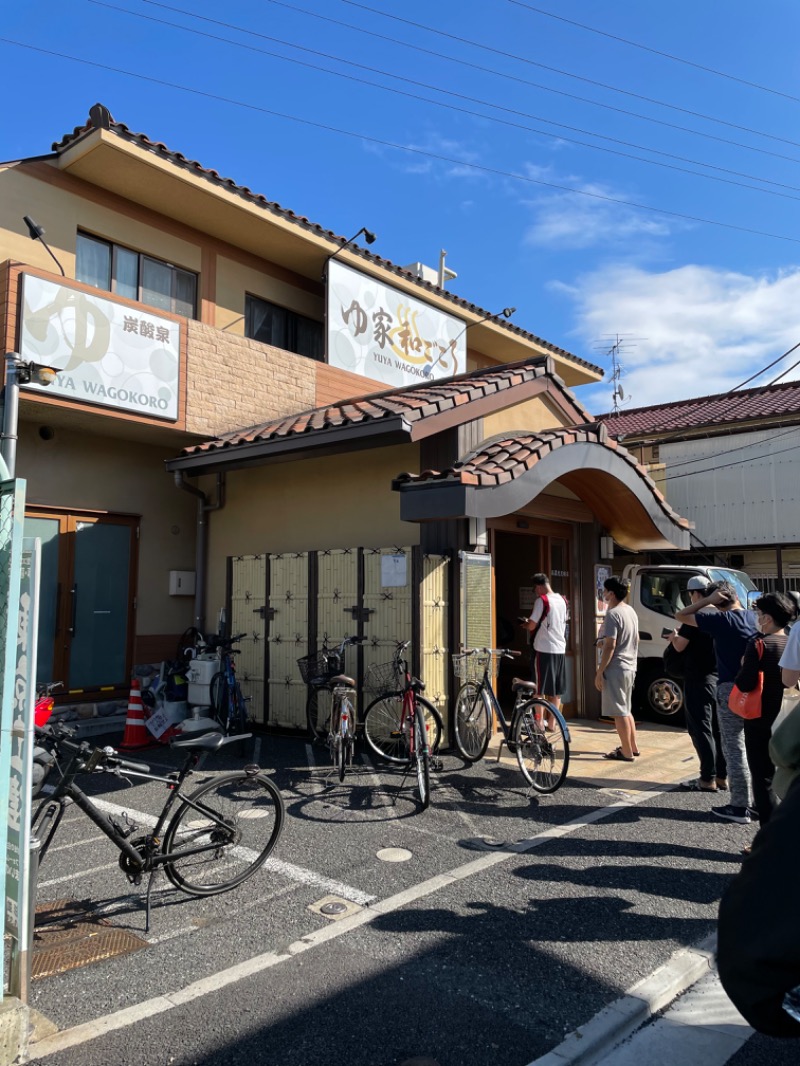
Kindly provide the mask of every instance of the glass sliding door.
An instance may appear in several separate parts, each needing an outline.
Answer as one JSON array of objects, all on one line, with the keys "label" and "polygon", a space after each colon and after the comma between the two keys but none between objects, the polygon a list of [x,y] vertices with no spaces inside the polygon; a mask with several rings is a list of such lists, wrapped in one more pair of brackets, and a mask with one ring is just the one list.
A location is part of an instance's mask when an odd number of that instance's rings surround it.
[{"label": "glass sliding door", "polygon": [[125,516],[36,512],[26,516],[25,536],[39,536],[42,541],[42,593],[40,607],[38,681],[62,680],[66,692],[76,694],[126,687],[131,673],[137,518]]}]

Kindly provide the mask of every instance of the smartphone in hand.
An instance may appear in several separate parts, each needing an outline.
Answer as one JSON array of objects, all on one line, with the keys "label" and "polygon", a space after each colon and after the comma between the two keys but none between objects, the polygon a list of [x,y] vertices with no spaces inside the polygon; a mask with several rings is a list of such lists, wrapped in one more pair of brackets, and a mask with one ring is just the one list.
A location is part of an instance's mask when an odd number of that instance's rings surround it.
[{"label": "smartphone in hand", "polygon": [[664,628],[661,632],[662,638],[667,639],[673,634],[674,630],[669,628]]}]

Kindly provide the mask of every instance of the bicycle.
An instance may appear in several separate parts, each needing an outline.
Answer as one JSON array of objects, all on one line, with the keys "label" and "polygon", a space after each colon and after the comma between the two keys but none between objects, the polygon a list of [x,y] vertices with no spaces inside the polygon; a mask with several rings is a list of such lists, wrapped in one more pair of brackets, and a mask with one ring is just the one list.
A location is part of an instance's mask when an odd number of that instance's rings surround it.
[{"label": "bicycle", "polygon": [[[154,774],[148,765],[123,758],[113,747],[95,748],[87,742],[73,743],[74,731],[63,725],[50,725],[36,730],[37,741],[52,750],[60,778],[51,795],[37,806],[32,817],[32,831],[41,839],[40,864],[44,859],[70,800],[120,849],[119,866],[131,884],[140,885],[144,874],[150,874],[146,892],[146,933],[150,927],[150,895],[157,871],[162,868],[172,885],[189,896],[205,897],[231,891],[255,873],[267,860],[282,832],[285,812],[281,794],[255,763],[214,778],[188,794],[183,791],[184,782],[206,755],[234,741],[216,732],[172,741],[171,746],[187,753],[183,767],[166,775]],[[140,827],[123,813],[123,821],[102,812],[74,782],[77,774],[108,773],[126,780],[133,778],[164,782],[169,793],[153,827],[135,836]],[[169,819],[176,801],[180,804]]]},{"label": "bicycle", "polygon": [[207,650],[216,650],[220,660],[220,669],[212,677],[209,690],[214,716],[226,735],[240,734],[247,728],[248,718],[247,699],[243,694],[235,672],[234,656],[240,653],[240,649],[232,647],[247,635],[242,633],[230,638],[213,637],[206,645]]},{"label": "bicycle", "polygon": [[[327,740],[333,764],[337,770],[340,783],[344,780],[346,770],[353,762],[357,725],[355,705],[355,680],[343,673],[346,646],[364,643],[365,637],[345,637],[337,649],[327,649],[299,658],[297,663],[304,681],[309,687],[306,710],[308,728],[315,740]],[[330,693],[329,701],[322,696],[324,692]]]},{"label": "bicycle", "polygon": [[558,709],[538,695],[534,683],[517,678],[511,682],[516,701],[509,722],[506,718],[491,684],[490,676],[496,676],[498,664],[503,659],[513,659],[521,654],[518,650],[478,648],[452,655],[454,671],[463,682],[457,694],[454,718],[454,737],[457,750],[467,762],[476,762],[485,755],[492,732],[492,724],[495,716],[503,732],[503,741],[510,752],[515,753],[521,771],[532,788],[539,793],[547,794],[555,792],[564,781],[568,770],[570,737],[566,722]]},{"label": "bicycle", "polygon": [[425,688],[424,682],[409,673],[408,662],[402,655],[411,641],[398,642],[392,663],[373,665],[367,672],[363,687],[379,693],[366,710],[364,717],[364,732],[368,744],[379,757],[391,762],[415,767],[421,806],[425,809],[430,805],[430,771],[432,758],[438,750],[442,732],[442,719],[437,709],[421,695]]}]

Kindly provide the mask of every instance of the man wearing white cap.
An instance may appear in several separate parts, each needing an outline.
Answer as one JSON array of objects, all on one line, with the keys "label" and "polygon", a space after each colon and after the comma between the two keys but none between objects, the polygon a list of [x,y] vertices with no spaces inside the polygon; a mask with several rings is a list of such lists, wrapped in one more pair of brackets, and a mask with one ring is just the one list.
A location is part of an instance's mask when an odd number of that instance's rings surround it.
[{"label": "man wearing white cap", "polygon": [[[683,784],[685,790],[714,792],[727,787],[727,768],[720,738],[716,707],[717,669],[713,639],[699,628],[684,624],[668,638],[675,651],[680,653],[684,671],[684,692],[687,729],[700,762],[699,779]],[[696,603],[711,591],[710,582],[704,576],[696,575],[689,579],[687,589],[692,603]]]}]

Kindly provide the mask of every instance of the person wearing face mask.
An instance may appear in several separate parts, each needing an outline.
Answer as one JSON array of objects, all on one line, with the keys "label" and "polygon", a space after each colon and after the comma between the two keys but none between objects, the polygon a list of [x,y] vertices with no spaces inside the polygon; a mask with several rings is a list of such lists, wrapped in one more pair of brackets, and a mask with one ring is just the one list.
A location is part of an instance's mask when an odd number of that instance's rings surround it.
[{"label": "person wearing face mask", "polygon": [[751,777],[754,803],[761,828],[766,824],[778,803],[772,787],[775,768],[769,753],[769,743],[773,724],[781,709],[784,688],[780,663],[788,638],[786,627],[794,616],[794,604],[784,593],[776,592],[763,595],[755,602],[756,622],[759,633],[748,642],[735,682],[741,691],[748,692],[757,689],[759,672],[763,674],[763,686],[761,704],[761,717],[743,720],[746,755]]}]

